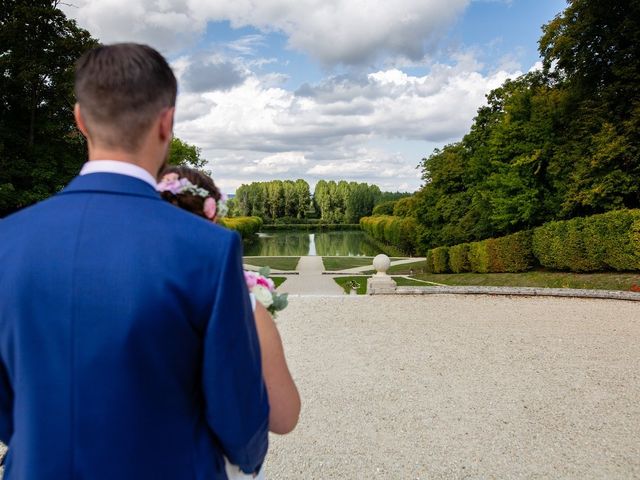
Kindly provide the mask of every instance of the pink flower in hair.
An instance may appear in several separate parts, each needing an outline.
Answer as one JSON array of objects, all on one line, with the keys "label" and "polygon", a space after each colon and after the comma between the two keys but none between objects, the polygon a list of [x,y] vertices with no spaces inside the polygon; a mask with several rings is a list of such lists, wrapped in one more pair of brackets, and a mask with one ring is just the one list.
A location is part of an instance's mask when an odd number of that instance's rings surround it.
[{"label": "pink flower in hair", "polygon": [[157,190],[160,192],[168,191],[175,195],[179,194],[183,188],[183,184],[180,182],[178,173],[169,173],[164,175],[162,179],[157,186]]},{"label": "pink flower in hair", "polygon": [[215,199],[212,197],[207,197],[204,202],[204,206],[203,209],[204,213],[207,218],[211,219],[215,218],[217,207]]}]

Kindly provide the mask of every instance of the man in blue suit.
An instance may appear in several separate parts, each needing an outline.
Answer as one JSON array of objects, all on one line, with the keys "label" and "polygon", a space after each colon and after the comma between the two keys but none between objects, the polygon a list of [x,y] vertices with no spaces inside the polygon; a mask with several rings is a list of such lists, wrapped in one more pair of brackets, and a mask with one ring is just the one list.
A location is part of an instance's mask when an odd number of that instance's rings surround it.
[{"label": "man in blue suit", "polygon": [[241,244],[237,235],[162,201],[155,190],[155,177],[165,161],[171,139],[177,81],[163,57],[150,47],[131,43],[99,47],[78,60],[76,76],[76,121],[88,141],[89,163],[62,193],[0,221],[0,440],[9,445],[4,479],[138,479],[225,479],[223,454],[248,474],[258,471],[267,450],[269,405],[261,371],[259,343],[241,265]]}]

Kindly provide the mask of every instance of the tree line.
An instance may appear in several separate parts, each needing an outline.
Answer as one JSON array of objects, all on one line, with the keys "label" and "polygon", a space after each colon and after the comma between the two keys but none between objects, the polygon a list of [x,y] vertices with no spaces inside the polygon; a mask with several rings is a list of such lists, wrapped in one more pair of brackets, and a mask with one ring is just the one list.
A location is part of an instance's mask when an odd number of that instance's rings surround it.
[{"label": "tree line", "polygon": [[383,195],[378,186],[364,183],[341,181],[340,182],[320,180],[315,187],[313,199],[320,219],[329,223],[357,223],[362,217],[370,215],[375,205],[379,202]]},{"label": "tree line", "polygon": [[301,178],[295,181],[287,180],[277,180],[266,182],[256,182],[241,185],[237,190],[231,204],[230,213],[235,216],[254,216],[259,217],[266,221],[272,221],[278,218],[285,218],[300,220],[307,217],[307,213],[311,206],[311,200],[309,184]]},{"label": "tree line", "polygon": [[358,222],[360,218],[371,214],[375,206],[381,201],[390,198],[397,198],[405,194],[390,192],[382,192],[378,186],[365,183],[320,180],[316,185],[312,197],[309,184],[305,180],[299,179],[295,181],[287,180],[276,180],[265,182],[256,182],[241,185],[236,191],[235,196],[230,203],[232,216],[258,216],[266,222],[283,221],[290,223],[300,223],[309,219],[317,219],[324,223],[341,224],[353,224]]},{"label": "tree line", "polygon": [[499,236],[531,228],[552,220],[561,220],[619,209],[640,207],[640,24],[635,19],[640,18],[640,2],[617,0],[602,2],[595,0],[571,0],[566,10],[544,26],[539,48],[544,68],[507,82],[487,95],[487,105],[480,108],[470,130],[460,141],[435,151],[421,162],[424,185],[413,197],[412,214],[418,220],[417,237],[420,251],[443,245],[451,245]]}]

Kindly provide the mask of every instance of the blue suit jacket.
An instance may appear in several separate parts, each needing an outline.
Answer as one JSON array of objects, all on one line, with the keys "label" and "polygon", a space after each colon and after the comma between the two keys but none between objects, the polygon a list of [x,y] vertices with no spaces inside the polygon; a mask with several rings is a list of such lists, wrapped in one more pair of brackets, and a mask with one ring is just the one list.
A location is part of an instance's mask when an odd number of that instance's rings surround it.
[{"label": "blue suit jacket", "polygon": [[76,178],[61,194],[0,221],[0,439],[9,445],[5,479],[172,479],[226,479],[222,453],[248,473],[262,463],[267,450],[268,401],[261,372],[259,343],[241,264],[241,245],[238,235],[166,203],[147,183],[121,174],[95,173]]}]

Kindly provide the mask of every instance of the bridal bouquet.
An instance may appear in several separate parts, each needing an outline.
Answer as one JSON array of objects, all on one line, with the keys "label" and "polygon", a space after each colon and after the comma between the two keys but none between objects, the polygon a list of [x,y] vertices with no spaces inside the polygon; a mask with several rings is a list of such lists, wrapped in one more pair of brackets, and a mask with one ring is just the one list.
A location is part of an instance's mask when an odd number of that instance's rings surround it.
[{"label": "bridal bouquet", "polygon": [[247,271],[244,272],[246,284],[249,290],[262,305],[275,317],[277,312],[283,310],[288,304],[288,294],[279,294],[275,292],[276,288],[274,283],[270,276],[270,267],[262,267],[259,272]]}]

